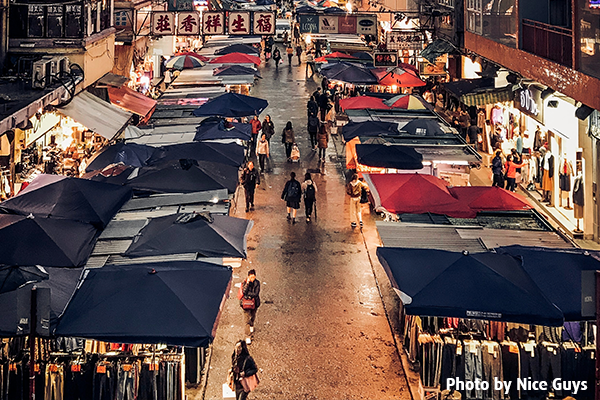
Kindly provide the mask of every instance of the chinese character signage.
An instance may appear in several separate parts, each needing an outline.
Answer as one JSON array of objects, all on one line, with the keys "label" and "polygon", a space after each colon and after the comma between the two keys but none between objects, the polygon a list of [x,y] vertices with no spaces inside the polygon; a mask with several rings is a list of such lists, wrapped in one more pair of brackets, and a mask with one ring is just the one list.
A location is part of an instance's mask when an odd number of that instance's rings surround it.
[{"label": "chinese character signage", "polygon": [[421,34],[417,32],[408,32],[392,31],[386,33],[386,45],[388,50],[422,50],[423,42]]},{"label": "chinese character signage", "polygon": [[168,11],[192,11],[194,10],[193,5],[193,1],[191,0],[168,0]]},{"label": "chinese character signage", "polygon": [[377,15],[365,15],[363,16],[357,16],[357,34],[363,35],[370,34],[374,35],[377,34]]},{"label": "chinese character signage", "polygon": [[178,12],[177,35],[200,35],[200,14],[197,12]]},{"label": "chinese character signage", "polygon": [[228,31],[230,35],[249,35],[251,26],[250,21],[250,12],[229,12]]},{"label": "chinese character signage", "polygon": [[348,15],[349,16],[338,16],[338,33],[343,34],[356,34],[357,30],[357,23],[356,16],[352,16]]},{"label": "chinese character signage", "polygon": [[319,16],[315,15],[299,15],[300,25],[300,33],[319,33]]},{"label": "chinese character signage", "polygon": [[397,52],[374,52],[374,67],[392,67],[398,65],[398,56]]},{"label": "chinese character signage", "polygon": [[275,35],[275,12],[254,12],[253,33],[256,35]]},{"label": "chinese character signage", "polygon": [[158,35],[162,36],[167,35],[174,35],[176,29],[175,13],[171,12],[153,12],[152,15],[152,23],[151,30],[153,35]]},{"label": "chinese character signage", "polygon": [[202,28],[203,34],[208,35],[223,35],[225,32],[225,17],[224,13],[220,12],[203,12],[203,24]]},{"label": "chinese character signage", "polygon": [[338,33],[338,16],[319,16],[319,33]]}]

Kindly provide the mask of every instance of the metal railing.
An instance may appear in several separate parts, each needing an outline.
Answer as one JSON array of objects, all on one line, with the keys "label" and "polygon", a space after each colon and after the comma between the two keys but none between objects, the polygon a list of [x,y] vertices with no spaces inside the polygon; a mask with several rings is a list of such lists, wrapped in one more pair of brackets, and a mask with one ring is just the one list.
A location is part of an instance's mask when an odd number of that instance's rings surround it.
[{"label": "metal railing", "polygon": [[558,63],[573,68],[573,30],[551,25],[527,19],[522,19],[522,43],[521,48],[523,50]]}]

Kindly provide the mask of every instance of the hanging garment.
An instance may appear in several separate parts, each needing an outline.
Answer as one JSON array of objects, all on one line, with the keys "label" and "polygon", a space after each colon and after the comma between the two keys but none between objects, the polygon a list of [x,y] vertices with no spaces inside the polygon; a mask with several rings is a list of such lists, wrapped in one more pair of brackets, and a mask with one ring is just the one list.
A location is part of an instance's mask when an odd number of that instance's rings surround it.
[{"label": "hanging garment", "polygon": [[493,107],[491,111],[491,115],[490,119],[493,125],[500,124],[501,126],[504,122],[503,110],[499,107]]},{"label": "hanging garment", "polygon": [[554,162],[554,156],[549,152],[547,152],[544,157],[543,162],[543,167],[544,171],[542,179],[542,189],[545,191],[553,191]]},{"label": "hanging garment", "polygon": [[584,187],[583,178],[580,174],[574,179],[573,195],[574,213],[574,217],[578,219],[582,219],[584,215],[583,206],[584,208]]}]

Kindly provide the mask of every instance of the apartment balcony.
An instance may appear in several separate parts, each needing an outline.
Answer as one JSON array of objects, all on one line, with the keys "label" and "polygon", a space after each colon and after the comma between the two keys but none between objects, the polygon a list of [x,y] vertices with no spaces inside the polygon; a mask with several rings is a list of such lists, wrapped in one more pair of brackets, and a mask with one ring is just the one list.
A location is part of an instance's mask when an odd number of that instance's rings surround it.
[{"label": "apartment balcony", "polygon": [[522,19],[522,40],[521,48],[525,51],[550,60],[573,69],[573,30],[526,19]]}]

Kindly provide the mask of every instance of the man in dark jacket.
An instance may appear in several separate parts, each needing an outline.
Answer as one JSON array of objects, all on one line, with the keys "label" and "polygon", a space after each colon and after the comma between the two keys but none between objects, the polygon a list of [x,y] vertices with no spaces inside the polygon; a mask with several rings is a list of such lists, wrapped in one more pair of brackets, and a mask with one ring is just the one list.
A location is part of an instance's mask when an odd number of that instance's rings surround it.
[{"label": "man in dark jacket", "polygon": [[317,134],[321,125],[318,118],[315,113],[315,115],[309,115],[308,119],[307,128],[310,137],[311,149],[316,152],[317,146]]},{"label": "man in dark jacket", "polygon": [[[248,277],[242,284],[242,289],[243,297],[240,301],[240,306],[242,306],[244,313],[246,339],[246,343],[250,345],[254,330],[254,324],[257,310],[260,305],[260,281],[256,279],[256,271],[252,269],[248,271]],[[244,300],[254,300],[254,307],[250,308],[243,308]]]},{"label": "man in dark jacket", "polygon": [[242,174],[241,183],[245,190],[246,207],[245,211],[247,212],[251,209],[254,210],[254,193],[256,188],[260,183],[260,176],[258,172],[254,167],[253,161],[249,161],[247,165]]},{"label": "man in dark jacket", "polygon": [[323,92],[317,100],[319,104],[321,121],[325,122],[325,117],[328,111],[329,99],[327,92]]},{"label": "man in dark jacket", "polygon": [[491,165],[493,176],[493,181],[492,186],[504,187],[503,166],[503,161],[501,156],[502,152],[499,150],[495,152],[495,156],[492,160],[492,167]]},{"label": "man in dark jacket", "polygon": [[318,105],[314,96],[311,96],[311,97],[307,104],[307,115],[310,119],[311,116],[317,117],[318,113]]}]

